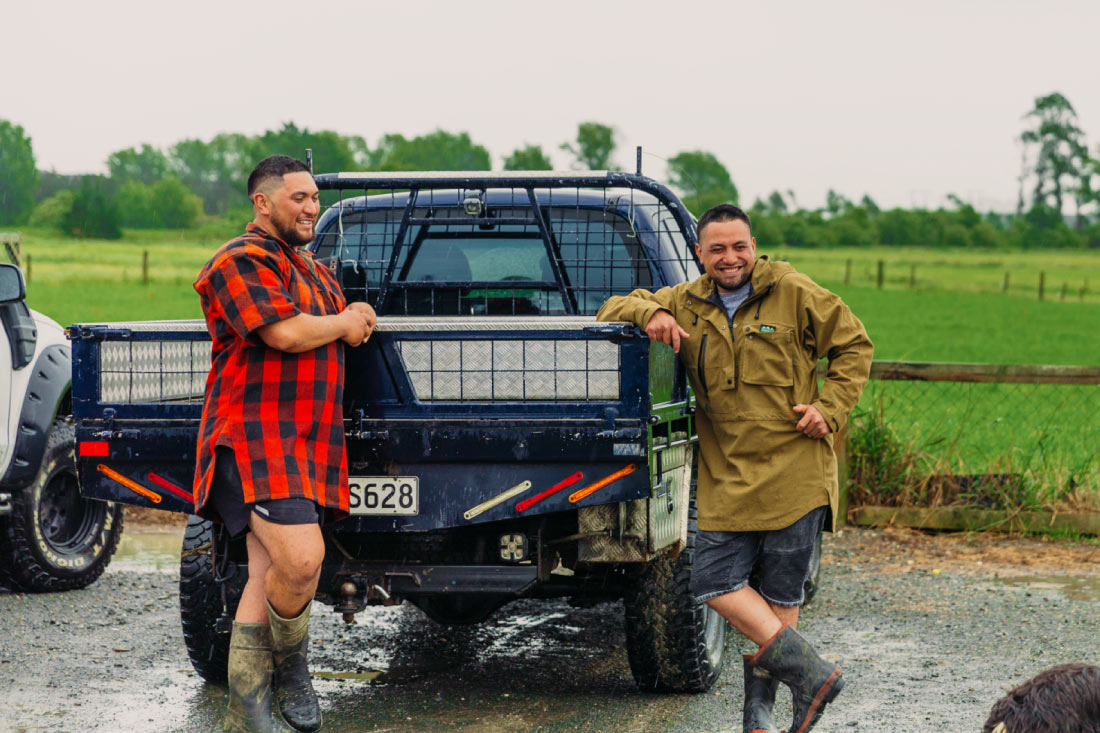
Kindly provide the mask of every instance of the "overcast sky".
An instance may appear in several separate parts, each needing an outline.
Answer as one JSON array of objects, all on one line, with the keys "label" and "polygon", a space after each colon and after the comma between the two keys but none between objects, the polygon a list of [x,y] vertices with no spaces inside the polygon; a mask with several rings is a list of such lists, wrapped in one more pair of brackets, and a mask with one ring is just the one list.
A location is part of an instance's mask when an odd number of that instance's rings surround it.
[{"label": "overcast sky", "polygon": [[846,0],[823,2],[602,2],[598,0],[425,2],[251,2],[195,0],[179,3],[119,0],[40,3],[10,0],[0,14],[5,71],[0,77],[0,117],[22,125],[32,140],[39,167],[64,173],[101,172],[111,151],[146,143],[165,148],[178,140],[227,132],[257,134],[291,120],[304,127],[364,136],[372,146],[388,131],[413,136],[434,130],[465,131],[491,151],[494,164],[523,143],[540,143],[561,168],[572,160],[557,148],[586,119],[610,124],[617,131],[619,165],[633,169],[635,145],[645,147],[644,172],[664,180],[664,158],[695,148],[712,152],[728,167],[745,204],[776,189],[793,189],[801,206],[819,207],[830,187],[856,200],[867,192],[883,206],[940,206],[951,191],[983,208],[1014,209],[1021,155],[1016,140],[1036,96],[1059,90],[1073,103],[1094,155],[1100,138],[1100,7],[1096,0],[879,2]]}]

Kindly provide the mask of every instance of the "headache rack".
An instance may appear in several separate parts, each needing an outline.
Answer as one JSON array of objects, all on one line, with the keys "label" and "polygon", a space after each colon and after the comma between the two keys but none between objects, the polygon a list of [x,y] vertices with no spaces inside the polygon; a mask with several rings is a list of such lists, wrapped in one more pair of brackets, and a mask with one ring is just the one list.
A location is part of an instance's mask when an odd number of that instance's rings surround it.
[{"label": "headache rack", "polygon": [[691,214],[667,187],[642,175],[603,171],[557,172],[462,172],[344,173],[315,176],[325,205],[312,248],[317,259],[336,273],[349,299],[370,302],[381,315],[438,316],[544,315],[555,316],[593,315],[607,297],[641,287],[652,289],[694,278],[700,272],[694,255],[695,225]]}]

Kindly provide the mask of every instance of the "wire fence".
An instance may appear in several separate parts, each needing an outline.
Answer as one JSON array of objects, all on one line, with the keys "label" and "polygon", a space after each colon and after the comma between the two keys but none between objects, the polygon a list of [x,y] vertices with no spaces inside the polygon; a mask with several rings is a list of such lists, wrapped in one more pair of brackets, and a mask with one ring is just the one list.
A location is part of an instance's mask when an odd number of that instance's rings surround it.
[{"label": "wire fence", "polygon": [[847,439],[850,505],[921,506],[966,506],[995,509],[1039,509],[1059,511],[1100,511],[1100,368],[1090,367],[875,362],[871,380],[853,416]]}]

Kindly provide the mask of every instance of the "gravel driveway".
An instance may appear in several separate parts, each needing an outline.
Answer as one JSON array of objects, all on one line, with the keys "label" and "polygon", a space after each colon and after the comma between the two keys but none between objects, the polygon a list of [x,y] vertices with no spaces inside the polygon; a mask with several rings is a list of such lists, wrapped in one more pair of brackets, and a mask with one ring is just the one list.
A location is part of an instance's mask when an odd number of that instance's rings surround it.
[{"label": "gravel driveway", "polygon": [[[826,536],[822,593],[805,611],[801,628],[828,657],[845,667],[848,684],[815,731],[979,731],[992,704],[1007,688],[1055,664],[1078,660],[1100,665],[1100,573],[1100,544],[845,529],[837,536]],[[730,634],[727,670],[710,694],[653,696],[635,691],[623,652],[622,611],[617,603],[582,610],[561,602],[521,601],[508,606],[484,625],[458,628],[435,625],[410,606],[370,609],[349,627],[326,608],[318,608],[312,639],[313,665],[329,731],[373,730],[740,731],[741,678],[738,634]],[[206,731],[217,727],[224,700],[224,688],[203,683],[190,669],[179,629],[175,567],[179,530],[129,525],[121,553],[105,575],[88,590],[50,595],[0,594],[0,730]]]}]

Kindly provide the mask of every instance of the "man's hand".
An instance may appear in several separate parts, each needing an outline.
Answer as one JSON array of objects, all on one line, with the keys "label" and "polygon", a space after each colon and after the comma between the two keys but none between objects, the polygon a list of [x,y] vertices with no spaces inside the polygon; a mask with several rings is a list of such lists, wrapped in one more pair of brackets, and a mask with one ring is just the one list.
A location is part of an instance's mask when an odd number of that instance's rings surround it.
[{"label": "man's hand", "polygon": [[826,420],[814,406],[809,404],[798,404],[793,407],[794,411],[802,416],[796,426],[796,430],[811,438],[819,439],[824,437],[830,432],[830,428]]},{"label": "man's hand", "polygon": [[[377,325],[377,315],[372,306],[364,302],[353,302],[347,307],[349,308],[364,313],[368,319],[369,329],[371,334]],[[368,333],[368,339],[370,334]]]},{"label": "man's hand", "polygon": [[672,314],[664,310],[657,310],[646,325],[645,332],[652,341],[658,341],[672,346],[674,352],[678,354],[681,339],[689,339],[689,334],[679,326]]},{"label": "man's hand", "polygon": [[[337,316],[342,320],[344,327],[344,334],[340,337],[350,346],[357,347],[366,341],[372,332],[377,320],[373,310],[369,305],[353,303]],[[363,305],[369,312],[357,307],[351,306]]]}]

